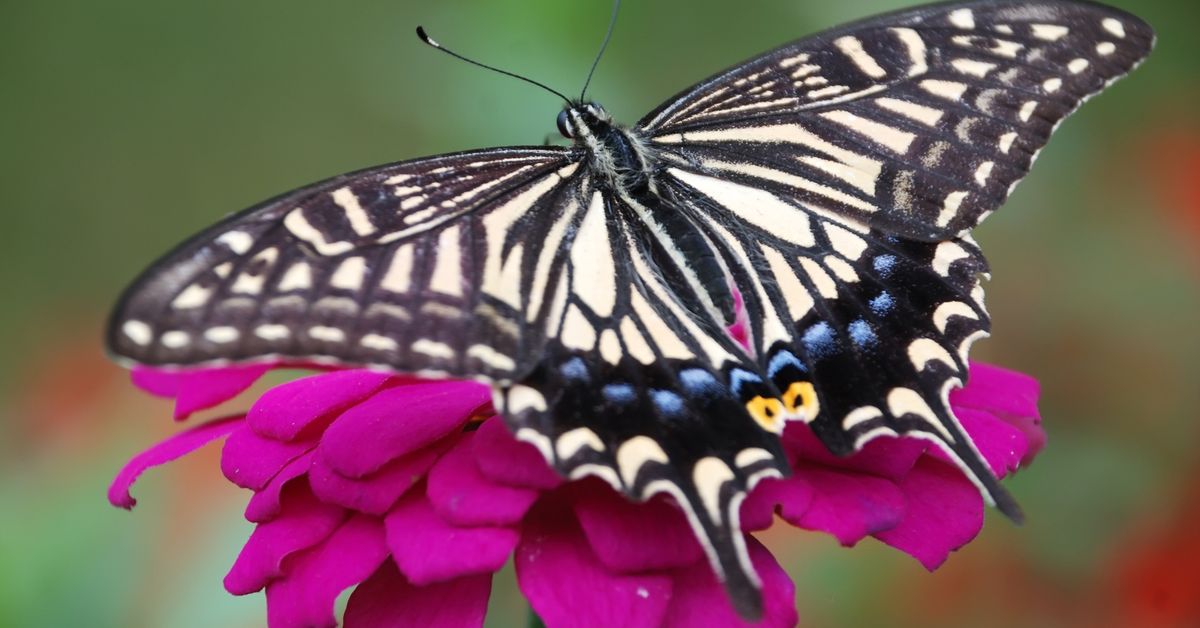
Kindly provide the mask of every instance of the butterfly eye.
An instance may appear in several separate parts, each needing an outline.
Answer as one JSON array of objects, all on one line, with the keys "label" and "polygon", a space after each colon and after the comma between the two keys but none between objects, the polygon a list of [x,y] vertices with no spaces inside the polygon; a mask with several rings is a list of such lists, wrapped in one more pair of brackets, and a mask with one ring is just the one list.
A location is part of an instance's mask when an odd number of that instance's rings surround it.
[{"label": "butterfly eye", "polygon": [[557,118],[557,126],[560,134],[566,138],[570,139],[574,139],[574,130],[572,127],[571,122],[568,116],[568,111],[564,109],[559,114]]}]

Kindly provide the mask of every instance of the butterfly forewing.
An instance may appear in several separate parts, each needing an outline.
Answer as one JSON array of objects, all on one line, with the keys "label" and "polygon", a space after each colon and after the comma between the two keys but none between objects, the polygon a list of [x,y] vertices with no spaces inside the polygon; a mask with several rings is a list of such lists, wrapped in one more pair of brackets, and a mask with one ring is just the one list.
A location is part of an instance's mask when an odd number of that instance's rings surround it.
[{"label": "butterfly forewing", "polygon": [[734,68],[682,93],[640,122],[656,148],[717,170],[753,173],[791,186],[799,199],[849,215],[890,232],[918,239],[944,240],[974,226],[1008,197],[1060,121],[1086,99],[1128,72],[1150,52],[1154,34],[1142,20],[1113,8],[1073,2],[989,2],[933,5],[866,20],[785,46]]},{"label": "butterfly forewing", "polygon": [[154,265],[127,292],[112,319],[108,340],[113,353],[140,363],[175,365],[278,357],[302,360],[381,365],[405,372],[437,372],[507,380],[527,366],[544,341],[541,309],[525,310],[532,290],[553,290],[552,261],[566,244],[552,221],[578,165],[563,150],[530,148],[480,151],[384,166],[327,180],[272,200],[234,216],[193,238]]}]

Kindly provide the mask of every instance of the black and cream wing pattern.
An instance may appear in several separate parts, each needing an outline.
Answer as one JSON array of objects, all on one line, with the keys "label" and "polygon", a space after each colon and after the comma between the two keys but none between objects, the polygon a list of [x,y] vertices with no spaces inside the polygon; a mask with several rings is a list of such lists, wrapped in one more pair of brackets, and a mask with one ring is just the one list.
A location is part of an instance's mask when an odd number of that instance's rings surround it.
[{"label": "black and cream wing pattern", "polygon": [[[547,304],[530,302],[548,291],[529,276],[536,267],[544,280],[556,274],[561,252],[545,240],[555,228],[546,223],[579,193],[579,160],[560,147],[483,150],[399,163],[343,175],[277,197],[230,217],[181,245],[135,282],[122,299],[108,339],[116,354],[147,364],[200,364],[273,358],[380,366],[429,375],[472,375],[492,381],[510,380],[523,363],[537,359],[544,337],[528,333]],[[543,240],[526,240],[519,235],[532,230],[543,230]]]},{"label": "black and cream wing pattern", "polygon": [[[680,504],[743,615],[755,616],[761,603],[738,523],[738,506],[757,481],[789,473],[778,439],[788,421],[804,421],[832,452],[848,455],[882,434],[927,438],[943,448],[990,501],[1015,520],[1021,516],[953,415],[946,396],[965,382],[969,347],[990,330],[980,281],[989,268],[969,231],[1004,202],[1060,122],[1084,101],[1133,69],[1154,45],[1151,27],[1132,15],[1094,3],[1061,1],[936,4],[868,19],[794,42],[729,69],[675,96],[631,128],[617,127],[594,103],[569,103],[563,128],[575,145],[481,150],[397,163],[343,175],[294,191],[227,218],[166,255],[134,282],[114,311],[107,338],[111,353],[133,363],[177,367],[269,360],[367,366],[423,375],[476,378],[493,386],[496,405],[517,438],[533,444],[567,478],[598,476],[634,500],[666,492]],[[744,345],[728,334],[733,303],[742,302],[749,333]]]}]

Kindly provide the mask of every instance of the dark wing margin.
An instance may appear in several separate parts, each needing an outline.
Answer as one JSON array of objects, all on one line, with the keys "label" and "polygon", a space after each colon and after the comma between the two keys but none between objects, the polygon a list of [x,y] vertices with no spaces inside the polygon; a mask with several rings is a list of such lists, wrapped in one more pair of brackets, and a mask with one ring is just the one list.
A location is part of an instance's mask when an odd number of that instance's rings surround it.
[{"label": "dark wing margin", "polygon": [[1135,68],[1153,48],[1154,32],[1143,20],[1122,11],[1092,3],[1057,1],[935,4],[868,19],[789,44],[702,82],[648,115],[639,124],[656,148],[700,160],[714,169],[753,170],[794,187],[799,198],[897,235],[929,241],[949,239],[973,227],[1001,205],[1028,170],[1058,124],[1086,100]]},{"label": "dark wing margin", "polygon": [[331,178],[270,200],[232,216],[192,238],[155,263],[127,289],[113,312],[107,334],[108,350],[120,360],[159,366],[181,366],[283,358],[309,362],[374,365],[404,372],[465,375],[506,382],[537,359],[544,336],[540,328],[543,312],[529,303],[554,287],[554,278],[545,269],[557,253],[552,232],[554,208],[577,175],[579,161],[565,149],[529,147],[474,151],[381,166]]}]

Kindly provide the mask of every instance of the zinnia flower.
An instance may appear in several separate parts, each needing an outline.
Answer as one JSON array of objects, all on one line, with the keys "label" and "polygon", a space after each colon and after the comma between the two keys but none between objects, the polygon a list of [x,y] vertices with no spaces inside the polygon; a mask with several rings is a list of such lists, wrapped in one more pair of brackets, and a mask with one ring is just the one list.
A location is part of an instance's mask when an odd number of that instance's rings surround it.
[{"label": "zinnia flower", "polygon": [[[108,497],[114,505],[132,508],[131,485],[143,469],[170,461],[223,436],[222,472],[232,482],[253,492],[244,516],[257,525],[225,579],[226,590],[238,595],[266,590],[269,626],[335,626],[334,601],[341,592],[354,586],[343,619],[345,626],[479,626],[484,618],[493,575],[513,556],[520,588],[546,626],[645,626],[742,625],[678,507],[661,496],[642,504],[631,503],[595,478],[565,484],[532,446],[515,440],[491,408],[489,388],[472,382],[419,380],[364,370],[337,370],[312,375],[270,389],[246,412],[198,425],[154,446],[131,460],[115,479]],[[787,479],[763,481],[743,504],[742,522],[751,556],[765,589],[762,626],[794,626],[797,622],[793,586],[787,574],[751,533],[769,528],[776,516],[795,527],[830,533],[848,547],[870,535],[911,555],[932,570],[979,532],[984,509],[979,491],[934,447],[919,439],[879,438],[850,458],[830,456],[803,424],[793,423],[782,438],[795,474]],[[974,363],[968,387],[950,396],[958,417],[996,473],[1003,476],[1028,462],[1044,443],[1036,408],[1037,384],[1026,376]],[[134,370],[134,383],[153,394],[174,398],[176,418],[221,404],[248,388],[270,365],[169,373],[146,369]]]}]

